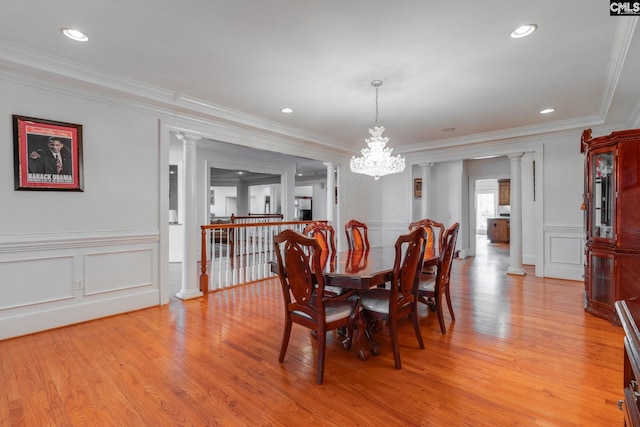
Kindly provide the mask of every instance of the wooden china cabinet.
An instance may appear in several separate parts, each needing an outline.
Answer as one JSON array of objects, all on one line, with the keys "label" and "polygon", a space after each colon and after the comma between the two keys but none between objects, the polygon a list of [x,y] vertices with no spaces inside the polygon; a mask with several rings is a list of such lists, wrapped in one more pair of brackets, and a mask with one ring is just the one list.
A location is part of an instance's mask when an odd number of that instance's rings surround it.
[{"label": "wooden china cabinet", "polygon": [[593,315],[607,319],[617,325],[621,325],[614,307],[616,301],[640,296],[640,129],[613,132],[609,135],[591,138],[591,128],[583,132],[581,140],[581,152],[585,154],[585,190],[584,199],[586,239],[585,252],[585,310]]}]

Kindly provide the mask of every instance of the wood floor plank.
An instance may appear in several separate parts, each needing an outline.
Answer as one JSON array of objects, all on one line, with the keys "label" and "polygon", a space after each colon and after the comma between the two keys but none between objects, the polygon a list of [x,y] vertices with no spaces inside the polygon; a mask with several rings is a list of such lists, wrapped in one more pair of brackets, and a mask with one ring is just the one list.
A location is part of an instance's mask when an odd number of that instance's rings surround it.
[{"label": "wood floor plank", "polygon": [[383,353],[366,361],[359,360],[354,351],[344,351],[337,336],[329,334],[323,386],[315,385],[316,341],[304,328],[294,326],[284,364],[277,363],[284,317],[278,281],[269,280],[209,294],[203,298],[185,301],[172,298],[170,304],[0,342],[0,425],[5,426],[207,426],[366,426],[370,425],[419,426],[622,426],[623,416],[616,406],[622,395],[623,330],[584,312],[582,304],[583,283],[535,277],[529,266],[525,276],[509,276],[507,245],[488,245],[479,249],[479,257],[453,261],[452,290],[456,322],[452,322],[445,308],[447,335],[441,335],[436,315],[421,305],[419,315],[426,349],[419,349],[409,321],[401,326],[399,336],[403,370],[395,370],[387,330],[375,334]]}]

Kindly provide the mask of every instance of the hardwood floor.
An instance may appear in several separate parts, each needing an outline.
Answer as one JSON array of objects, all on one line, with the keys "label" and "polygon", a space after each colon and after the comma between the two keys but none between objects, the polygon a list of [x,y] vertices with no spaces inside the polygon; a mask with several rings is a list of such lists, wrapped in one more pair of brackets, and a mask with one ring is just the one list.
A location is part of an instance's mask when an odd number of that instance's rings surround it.
[{"label": "hardwood floor", "polygon": [[352,351],[343,351],[336,336],[329,335],[323,386],[315,385],[315,341],[306,330],[294,326],[288,351],[283,365],[277,362],[283,323],[280,289],[275,279],[211,294],[201,299],[182,301],[172,298],[170,304],[0,342],[0,426],[285,426],[312,425],[335,426],[614,426],[623,424],[623,416],[616,406],[622,394],[623,330],[582,311],[582,282],[535,278],[530,267],[524,277],[506,275],[508,260],[507,246],[489,243],[486,254],[454,262],[451,284],[456,321],[452,324],[446,310],[447,335],[440,334],[436,315],[420,307],[421,327],[426,349],[419,350],[409,323],[400,328],[403,370],[395,370],[387,330],[377,334],[383,354],[363,362]]}]

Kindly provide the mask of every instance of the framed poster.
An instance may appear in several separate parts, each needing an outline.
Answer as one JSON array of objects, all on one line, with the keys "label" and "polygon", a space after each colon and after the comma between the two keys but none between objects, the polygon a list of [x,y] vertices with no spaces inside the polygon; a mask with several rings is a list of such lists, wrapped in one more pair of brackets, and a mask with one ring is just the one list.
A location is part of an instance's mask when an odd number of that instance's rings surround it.
[{"label": "framed poster", "polygon": [[415,178],[414,181],[414,198],[421,198],[422,196],[422,179],[420,178]]},{"label": "framed poster", "polygon": [[13,115],[14,145],[14,174],[15,190],[46,190],[69,191],[83,191],[82,132],[82,125],[54,121],[21,116]]}]

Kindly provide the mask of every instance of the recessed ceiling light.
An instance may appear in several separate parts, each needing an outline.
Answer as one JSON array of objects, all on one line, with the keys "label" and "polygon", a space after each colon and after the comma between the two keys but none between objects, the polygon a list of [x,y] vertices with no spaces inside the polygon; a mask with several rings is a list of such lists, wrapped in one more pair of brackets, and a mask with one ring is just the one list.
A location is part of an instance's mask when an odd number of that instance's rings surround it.
[{"label": "recessed ceiling light", "polygon": [[528,25],[524,25],[520,26],[511,32],[511,37],[514,38],[520,38],[525,37],[531,34],[537,30],[538,26],[535,24],[526,24]]},{"label": "recessed ceiling light", "polygon": [[284,107],[286,108],[282,108],[281,111],[282,113],[289,114],[293,112],[293,109],[288,107]]},{"label": "recessed ceiling light", "polygon": [[547,108],[542,110],[541,109],[540,114],[548,114],[553,112],[556,110],[553,108]]},{"label": "recessed ceiling light", "polygon": [[60,30],[64,35],[73,40],[78,41],[88,41],[88,37],[82,32],[78,30],[69,28],[64,28]]}]

